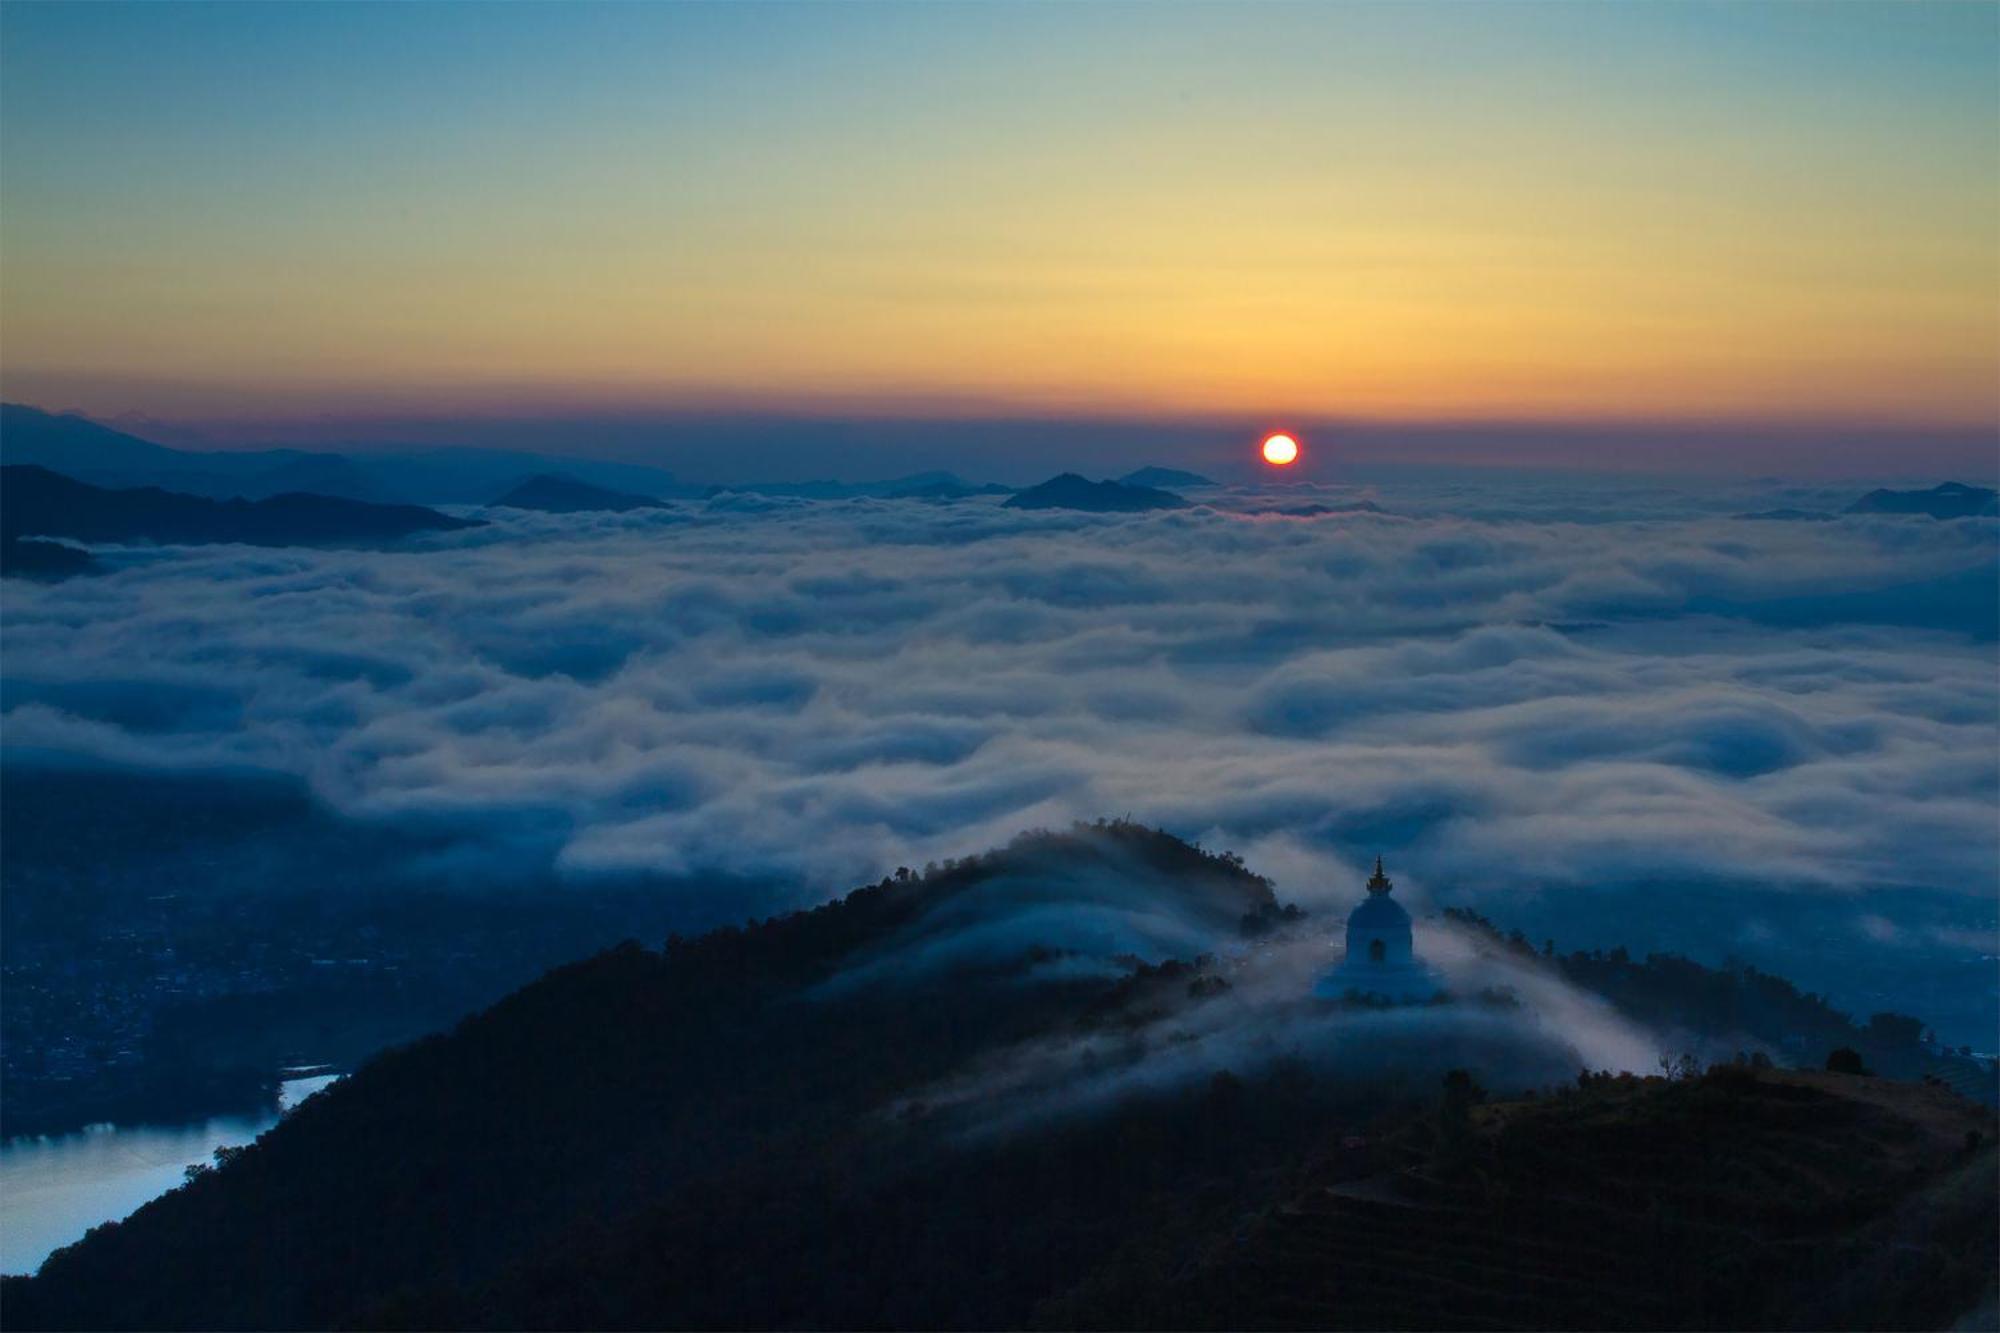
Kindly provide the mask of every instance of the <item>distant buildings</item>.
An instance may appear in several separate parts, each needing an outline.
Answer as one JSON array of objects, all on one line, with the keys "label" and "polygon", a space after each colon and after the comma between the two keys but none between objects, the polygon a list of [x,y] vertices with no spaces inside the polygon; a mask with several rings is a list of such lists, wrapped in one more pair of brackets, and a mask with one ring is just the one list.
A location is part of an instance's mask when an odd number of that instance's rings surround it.
[{"label": "distant buildings", "polygon": [[1352,1000],[1381,1004],[1423,1004],[1439,997],[1443,992],[1432,972],[1414,952],[1411,919],[1406,910],[1391,897],[1393,887],[1378,855],[1373,874],[1367,883],[1368,897],[1347,917],[1346,952],[1341,962],[1314,985],[1313,996],[1328,1000]]}]

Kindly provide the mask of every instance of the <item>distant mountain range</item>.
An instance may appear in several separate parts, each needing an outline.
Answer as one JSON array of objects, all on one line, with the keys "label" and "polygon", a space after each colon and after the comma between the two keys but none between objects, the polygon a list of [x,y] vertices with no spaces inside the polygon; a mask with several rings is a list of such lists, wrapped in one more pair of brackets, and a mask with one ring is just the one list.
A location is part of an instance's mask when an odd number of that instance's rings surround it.
[{"label": "distant mountain range", "polygon": [[1017,493],[1004,502],[1004,507],[1023,509],[1066,509],[1100,513],[1135,512],[1188,507],[1189,502],[1180,496],[1165,490],[1107,480],[1094,483],[1076,473],[1065,473]]},{"label": "distant mountain range", "polygon": [[[1559,1034],[1524,1035],[1558,1081],[1485,1090],[1461,1067],[1494,1060],[1516,998],[1492,994],[1422,1011],[1356,1017],[1339,1046],[1375,1040],[1392,1075],[1365,1078],[1312,1063],[1300,1034],[1337,1018],[1301,1007],[1273,1043],[1241,1036],[1232,1067],[1174,1075],[1183,1046],[1251,1020],[1252,961],[1110,959],[1085,939],[1121,908],[1215,938],[1280,942],[1303,925],[1241,861],[1123,822],[1034,835],[919,876],[904,871],[832,904],[647,950],[634,943],[554,971],[444,1034],[390,1050],[123,1222],[107,1224],[2,1289],[8,1328],[1810,1328],[1954,1326],[1992,1284],[1996,1235],[1994,1113],[1937,1085],[1772,1067],[1751,1057],[1649,1079],[1582,1074]],[[1542,953],[1471,918],[1470,947],[1507,952],[1551,985],[1588,983],[1615,1009],[1666,1029],[1761,1045],[1804,1035],[1875,1067],[1918,1052],[1916,1020],[1881,1014],[1863,1029],[1776,977],[1669,957]],[[1112,1080],[1117,1093],[1084,1105],[1066,1101],[1071,1078]]]},{"label": "distant mountain range", "polygon": [[572,476],[557,474],[538,474],[527,479],[493,501],[493,506],[553,513],[571,513],[604,511],[621,512],[643,508],[666,508],[668,504],[655,498],[596,486]]},{"label": "distant mountain range", "polygon": [[0,404],[0,464],[35,464],[96,485],[117,488],[150,486],[212,498],[260,499],[293,491],[380,502],[484,505],[550,478],[626,498],[618,503],[564,501],[542,483],[520,495],[529,502],[541,493],[559,507],[507,501],[513,507],[569,512],[640,507],[629,502],[712,496],[732,491],[806,499],[878,498],[951,499],[1011,493],[1013,487],[967,481],[948,471],[929,471],[872,482],[808,481],[684,487],[667,469],[567,456],[468,447],[358,450],[349,453],[287,449],[197,451],[162,445],[73,414],[54,414],[23,404]]},{"label": "distant mountain range", "polygon": [[1293,517],[1315,517],[1343,513],[1379,514],[1384,512],[1380,506],[1371,501],[1351,501],[1330,504],[1316,502],[1285,506],[1275,506],[1245,510],[1246,513],[1271,514]]},{"label": "distant mountain range", "polygon": [[889,493],[883,498],[894,499],[915,499],[935,501],[949,501],[984,496],[1014,494],[1015,488],[996,483],[972,484],[948,474],[945,479],[909,485]]},{"label": "distant mountain range", "polygon": [[1779,508],[1770,510],[1741,513],[1732,516],[1737,519],[1748,521],[1808,522],[1832,521],[1837,515],[1823,511],[1813,511],[1794,508]]},{"label": "distant mountain range", "polygon": [[1191,488],[1216,486],[1216,482],[1200,474],[1189,471],[1159,466],[1146,466],[1127,474],[1118,479],[1124,485],[1158,488]]},{"label": "distant mountain range", "polygon": [[[1924,516],[1944,520],[2000,515],[2000,491],[1947,481],[1931,489],[1909,490],[1876,489],[1847,506],[1843,513]],[[1825,511],[1781,508],[1733,515],[1740,520],[1798,522],[1830,521],[1839,515]]]},{"label": "distant mountain range", "polygon": [[1948,481],[1928,490],[1899,491],[1884,489],[1873,490],[1847,508],[1848,513],[1919,514],[1941,519],[2000,515],[2000,491]]},{"label": "distant mountain range", "polygon": [[199,451],[171,448],[99,424],[81,416],[53,414],[21,404],[0,404],[0,464],[35,464],[96,485],[117,488],[155,486],[181,493],[219,499],[261,499],[288,493],[306,493],[350,499],[421,504],[481,504],[536,475],[560,473],[587,484],[652,497],[674,492],[674,475],[660,468],[515,451],[468,448],[431,448],[344,453],[294,450]]},{"label": "distant mountain range", "polygon": [[[1172,489],[1217,486],[1200,473],[1157,465],[1139,468],[1114,481],[1091,482],[1070,472],[1023,491],[993,482],[977,483],[940,469],[872,482],[812,481],[683,486],[664,468],[531,452],[461,447],[367,448],[345,452],[290,449],[193,450],[170,447],[74,414],[53,414],[25,404],[0,404],[0,465],[38,465],[109,490],[154,487],[188,496],[256,500],[292,494],[403,504],[501,504],[553,512],[630,509],[667,498],[696,498],[736,492],[807,499],[885,498],[942,501],[1013,494],[1012,508],[1128,512],[1180,507],[1189,503]],[[2000,515],[2000,496],[1993,489],[1948,482],[1927,490],[1875,490],[1853,502],[1847,513],[1924,515],[1944,519]],[[1831,516],[1810,510],[1780,509],[1737,516],[1748,520],[1811,521]],[[1362,502],[1350,505],[1305,505],[1266,510],[1303,516],[1372,508]],[[585,503],[583,490],[562,498],[549,484],[586,488],[597,496]]]},{"label": "distant mountain range", "polygon": [[153,488],[111,489],[94,486],[34,465],[0,466],[0,539],[11,542],[34,537],[56,537],[91,543],[155,542],[168,544],[230,542],[277,546],[384,541],[432,531],[449,531],[479,526],[479,521],[456,518],[419,506],[378,504],[324,495],[284,494],[257,501],[238,499],[223,501]]},{"label": "distant mountain range", "polygon": [[709,486],[705,493],[710,497],[734,492],[779,497],[825,500],[861,498],[918,499],[958,499],[979,495],[1012,493],[1013,488],[994,483],[972,483],[949,471],[928,471],[879,481],[851,483],[828,478],[801,482],[738,483]]}]

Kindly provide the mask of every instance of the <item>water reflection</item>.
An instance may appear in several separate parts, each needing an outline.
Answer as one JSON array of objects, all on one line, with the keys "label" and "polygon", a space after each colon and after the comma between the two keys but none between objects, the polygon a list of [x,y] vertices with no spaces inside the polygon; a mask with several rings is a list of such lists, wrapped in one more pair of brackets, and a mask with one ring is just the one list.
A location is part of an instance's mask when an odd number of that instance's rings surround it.
[{"label": "water reflection", "polygon": [[[147,1201],[182,1183],[186,1166],[209,1161],[216,1148],[247,1143],[275,1123],[275,1115],[228,1116],[184,1126],[96,1126],[74,1134],[15,1140],[0,1148],[0,1273],[31,1273],[54,1249],[72,1243],[101,1222],[124,1218]],[[287,1109],[333,1082],[337,1075],[325,1074],[288,1080],[280,1085],[280,1109]]]}]

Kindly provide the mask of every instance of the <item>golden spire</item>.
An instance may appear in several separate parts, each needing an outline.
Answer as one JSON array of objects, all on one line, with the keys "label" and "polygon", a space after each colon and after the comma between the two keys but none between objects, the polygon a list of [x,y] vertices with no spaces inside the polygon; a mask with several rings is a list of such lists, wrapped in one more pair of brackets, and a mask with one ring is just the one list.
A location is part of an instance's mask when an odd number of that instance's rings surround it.
[{"label": "golden spire", "polygon": [[1375,863],[1373,874],[1367,882],[1366,887],[1371,894],[1386,894],[1392,890],[1393,885],[1384,872],[1382,857],[1378,854]]}]

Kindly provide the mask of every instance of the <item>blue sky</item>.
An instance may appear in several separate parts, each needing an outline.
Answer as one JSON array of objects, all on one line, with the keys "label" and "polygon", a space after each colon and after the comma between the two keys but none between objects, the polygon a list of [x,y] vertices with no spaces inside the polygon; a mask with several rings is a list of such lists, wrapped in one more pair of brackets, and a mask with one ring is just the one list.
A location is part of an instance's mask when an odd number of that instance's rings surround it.
[{"label": "blue sky", "polygon": [[0,240],[7,397],[113,417],[153,418],[225,442],[445,435],[471,424],[747,415],[1415,423],[1713,424],[1866,427],[1887,439],[1972,438],[1996,421],[2000,200],[2000,9],[1967,5],[129,5],[10,5],[0,17]]}]

